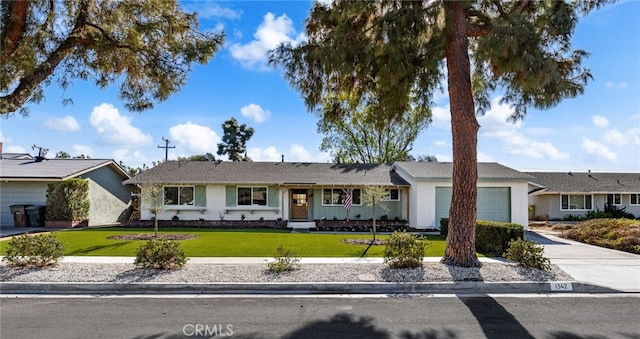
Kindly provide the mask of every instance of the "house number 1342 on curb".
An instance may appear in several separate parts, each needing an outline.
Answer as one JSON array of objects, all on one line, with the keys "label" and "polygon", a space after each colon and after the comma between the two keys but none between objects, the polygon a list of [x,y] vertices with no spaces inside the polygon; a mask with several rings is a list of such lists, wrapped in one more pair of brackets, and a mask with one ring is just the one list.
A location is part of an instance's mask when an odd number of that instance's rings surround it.
[{"label": "house number 1342 on curb", "polygon": [[551,284],[551,290],[554,291],[572,291],[572,286],[570,282],[554,282],[552,283]]}]

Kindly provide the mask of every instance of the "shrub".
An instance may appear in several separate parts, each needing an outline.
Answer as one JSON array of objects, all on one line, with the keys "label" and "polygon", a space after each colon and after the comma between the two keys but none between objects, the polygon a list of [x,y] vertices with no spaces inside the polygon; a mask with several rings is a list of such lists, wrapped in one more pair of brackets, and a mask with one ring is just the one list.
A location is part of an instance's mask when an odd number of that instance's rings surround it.
[{"label": "shrub", "polygon": [[441,218],[440,223],[440,234],[445,237],[448,235],[448,229],[449,219],[447,218]]},{"label": "shrub", "polygon": [[509,241],[509,246],[507,250],[502,256],[507,259],[519,262],[522,266],[546,270],[551,270],[550,260],[544,256],[544,247],[531,241],[525,241],[521,239]]},{"label": "shrub", "polygon": [[635,216],[633,214],[626,212],[626,206],[622,208],[617,208],[619,207],[614,205],[606,204],[603,211],[597,208],[595,210],[587,212],[586,219],[600,219],[611,218],[618,219],[622,218],[631,219],[635,219]]},{"label": "shrub", "polygon": [[499,255],[507,250],[511,240],[522,239],[524,236],[524,231],[522,226],[514,223],[510,223],[487,221],[477,221],[476,230],[476,250],[488,254],[495,254]]},{"label": "shrub", "polygon": [[274,258],[274,261],[267,263],[268,269],[271,272],[276,274],[295,270],[295,266],[300,260],[290,249],[284,249],[281,244],[277,249],[277,254]]},{"label": "shrub", "polygon": [[136,257],[134,263],[138,267],[158,269],[172,269],[181,268],[185,266],[188,259],[181,247],[179,242],[173,240],[153,239],[146,242],[138,248]]},{"label": "shrub", "polygon": [[89,184],[87,180],[74,178],[66,180],[61,182],[48,185],[46,197],[46,220],[55,221],[82,221],[87,219],[90,205],[88,197]]},{"label": "shrub", "polygon": [[598,246],[605,247],[632,253],[640,254],[640,220],[623,219],[593,219],[575,225],[572,229],[567,232],[566,236],[571,239],[582,242]]},{"label": "shrub", "polygon": [[409,233],[394,231],[385,244],[385,248],[383,253],[384,261],[391,269],[402,268],[413,268],[421,266],[425,250],[425,246],[429,245],[428,241],[423,241],[419,240],[413,235]]},{"label": "shrub", "polygon": [[64,253],[65,247],[56,237],[53,233],[32,236],[27,234],[13,237],[8,243],[6,256],[2,259],[7,262],[9,266],[16,267],[36,267],[55,266],[62,257]]},{"label": "shrub", "polygon": [[[484,221],[478,220],[476,223],[476,248],[479,252],[483,252],[493,254],[498,254],[503,253],[508,247],[509,240],[513,240],[524,237],[524,230],[521,225],[513,223],[509,223],[489,221]],[[449,218],[441,218],[440,225],[440,234],[446,237],[448,233]]]}]

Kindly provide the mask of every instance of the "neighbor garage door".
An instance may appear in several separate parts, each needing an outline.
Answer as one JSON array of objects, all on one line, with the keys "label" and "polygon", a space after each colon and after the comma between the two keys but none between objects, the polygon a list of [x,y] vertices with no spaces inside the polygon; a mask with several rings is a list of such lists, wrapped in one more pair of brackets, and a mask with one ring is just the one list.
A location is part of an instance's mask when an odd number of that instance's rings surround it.
[{"label": "neighbor garage door", "polygon": [[0,226],[14,226],[13,217],[8,206],[19,204],[42,205],[46,205],[46,195],[47,183],[35,183],[13,182],[4,182],[0,184]]},{"label": "neighbor garage door", "polygon": [[[478,188],[477,213],[477,219],[494,221],[511,222],[510,188],[506,187],[483,187]],[[436,223],[439,227],[441,217],[442,218],[448,217],[451,200],[452,187],[436,187]]]}]

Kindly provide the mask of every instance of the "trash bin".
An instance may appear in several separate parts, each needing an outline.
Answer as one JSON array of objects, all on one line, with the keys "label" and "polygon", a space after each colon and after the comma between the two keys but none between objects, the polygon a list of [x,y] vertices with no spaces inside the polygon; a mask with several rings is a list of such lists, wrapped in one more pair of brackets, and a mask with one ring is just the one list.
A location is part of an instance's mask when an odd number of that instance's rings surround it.
[{"label": "trash bin", "polygon": [[11,213],[13,217],[14,221],[14,226],[17,227],[28,227],[29,225],[29,220],[27,215],[26,214],[26,208],[32,205],[28,204],[16,204],[10,206]]},{"label": "trash bin", "polygon": [[31,206],[25,208],[29,221],[31,227],[45,227],[45,210],[46,206]]}]

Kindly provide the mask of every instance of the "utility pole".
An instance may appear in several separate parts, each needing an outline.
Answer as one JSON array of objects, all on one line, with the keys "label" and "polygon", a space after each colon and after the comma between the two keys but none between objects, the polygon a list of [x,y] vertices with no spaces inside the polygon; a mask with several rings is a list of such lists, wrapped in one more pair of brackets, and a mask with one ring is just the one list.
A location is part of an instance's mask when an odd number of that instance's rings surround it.
[{"label": "utility pole", "polygon": [[168,159],[168,149],[173,148],[175,148],[175,146],[169,146],[170,140],[163,137],[162,136],[162,140],[165,142],[165,146],[161,146],[159,145],[156,147],[160,148],[164,148],[165,150],[165,161],[169,160]]}]

